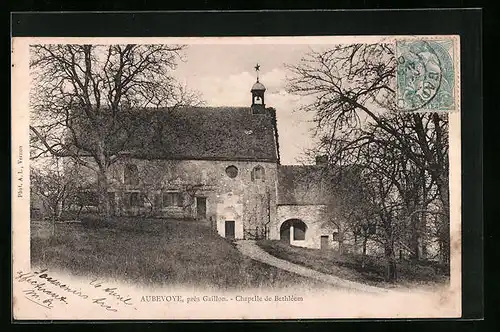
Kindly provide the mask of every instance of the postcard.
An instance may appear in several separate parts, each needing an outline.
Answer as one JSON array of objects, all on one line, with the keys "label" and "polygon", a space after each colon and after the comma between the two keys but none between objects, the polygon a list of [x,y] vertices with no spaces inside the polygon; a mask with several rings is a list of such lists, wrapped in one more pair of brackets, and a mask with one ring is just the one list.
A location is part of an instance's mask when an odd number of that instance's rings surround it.
[{"label": "postcard", "polygon": [[438,318],[461,317],[461,217],[460,40],[458,35],[380,36],[140,38],[12,38],[12,267],[13,311],[15,320],[212,320],[376,318]]}]

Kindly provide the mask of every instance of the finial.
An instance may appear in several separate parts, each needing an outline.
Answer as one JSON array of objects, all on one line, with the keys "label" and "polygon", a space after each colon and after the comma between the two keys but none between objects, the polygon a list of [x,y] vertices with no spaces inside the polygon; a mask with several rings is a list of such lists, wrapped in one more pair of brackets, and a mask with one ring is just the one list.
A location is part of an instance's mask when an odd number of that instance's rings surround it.
[{"label": "finial", "polygon": [[254,67],[257,74],[257,82],[259,82],[259,77],[260,65],[257,63],[255,67]]}]

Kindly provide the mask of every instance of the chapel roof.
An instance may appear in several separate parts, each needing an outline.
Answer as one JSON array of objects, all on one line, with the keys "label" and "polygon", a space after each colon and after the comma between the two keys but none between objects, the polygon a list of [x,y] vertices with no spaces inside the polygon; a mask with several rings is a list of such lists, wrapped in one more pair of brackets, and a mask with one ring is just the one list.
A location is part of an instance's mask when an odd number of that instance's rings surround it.
[{"label": "chapel roof", "polygon": [[127,143],[126,149],[134,158],[151,159],[187,159],[210,160],[233,160],[238,161],[249,160],[278,162],[275,114],[274,109],[267,109],[266,114],[253,115],[250,107],[188,107],[173,110],[159,109],[139,111],[135,112],[133,122],[135,127],[133,139]]}]

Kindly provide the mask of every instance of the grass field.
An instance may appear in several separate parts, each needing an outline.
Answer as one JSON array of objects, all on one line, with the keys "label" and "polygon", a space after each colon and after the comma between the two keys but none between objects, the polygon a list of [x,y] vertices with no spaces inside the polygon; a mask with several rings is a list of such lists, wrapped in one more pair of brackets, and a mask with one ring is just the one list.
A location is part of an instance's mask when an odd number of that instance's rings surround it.
[{"label": "grass field", "polygon": [[360,255],[347,254],[341,255],[333,251],[323,251],[315,249],[311,249],[292,246],[281,241],[276,241],[264,240],[256,242],[260,247],[273,256],[328,274],[340,277],[349,280],[382,287],[407,286],[409,287],[426,285],[431,286],[448,282],[449,277],[442,274],[437,273],[434,267],[424,263],[418,264],[407,262],[397,264],[398,279],[396,285],[385,282],[384,275],[386,266],[384,258],[371,257],[367,256],[365,261],[365,265],[363,268]]},{"label": "grass field", "polygon": [[42,222],[32,222],[31,257],[33,266],[62,269],[77,275],[91,277],[105,277],[148,285],[177,285],[226,289],[236,289],[262,287],[284,288],[297,286],[313,288],[322,286],[313,281],[250,259],[241,254],[233,243],[221,237],[205,225],[192,221],[185,221],[153,219],[121,218],[105,225],[98,222],[94,224],[78,223],[57,225],[56,236],[48,236],[49,225]]}]

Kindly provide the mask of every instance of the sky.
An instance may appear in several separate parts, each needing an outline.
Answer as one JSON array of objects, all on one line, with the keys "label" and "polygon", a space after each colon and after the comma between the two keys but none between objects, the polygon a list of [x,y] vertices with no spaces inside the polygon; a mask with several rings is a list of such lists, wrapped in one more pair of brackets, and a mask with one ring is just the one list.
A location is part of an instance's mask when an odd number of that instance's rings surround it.
[{"label": "sky", "polygon": [[277,115],[281,164],[293,164],[302,163],[301,158],[305,149],[314,148],[312,133],[314,126],[312,113],[306,113],[297,109],[302,100],[297,96],[291,95],[285,91],[286,77],[291,74],[285,69],[285,64],[296,64],[308,52],[316,47],[309,45],[267,44],[246,44],[238,45],[216,44],[193,44],[188,46],[184,54],[185,61],[179,63],[174,75],[189,88],[198,91],[201,95],[207,106],[251,106],[251,95],[250,90],[256,79],[256,73],[254,67],[258,62],[260,66],[259,81],[266,86],[265,101],[267,107],[275,107]]}]

